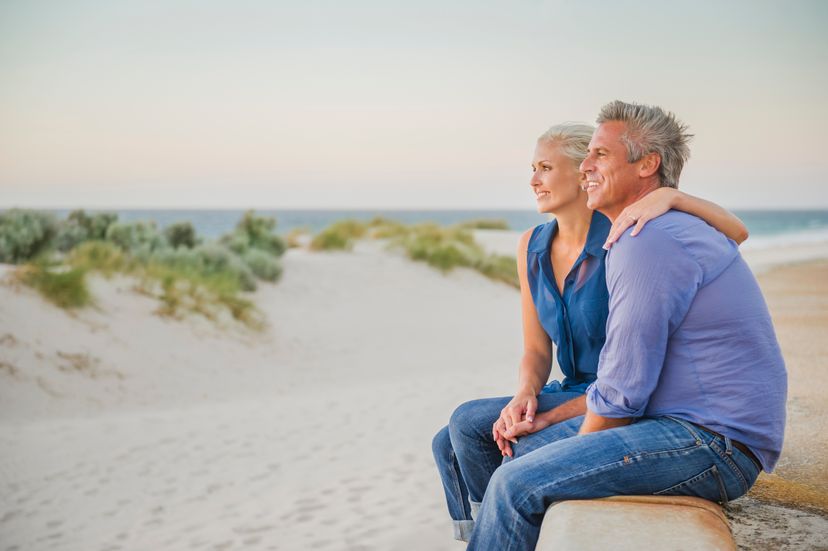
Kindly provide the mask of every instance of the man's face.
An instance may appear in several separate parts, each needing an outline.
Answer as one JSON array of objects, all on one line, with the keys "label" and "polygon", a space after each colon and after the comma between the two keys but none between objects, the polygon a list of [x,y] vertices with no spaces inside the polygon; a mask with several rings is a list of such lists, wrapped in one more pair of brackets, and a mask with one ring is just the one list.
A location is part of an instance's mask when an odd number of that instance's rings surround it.
[{"label": "man's face", "polygon": [[626,123],[619,121],[609,121],[599,125],[594,133],[590,142],[588,155],[580,165],[580,170],[586,174],[588,199],[587,205],[592,209],[597,210],[614,220],[625,207],[635,201],[641,191],[642,183],[639,177],[639,162],[631,163],[627,161],[627,150],[620,138],[626,130]]}]

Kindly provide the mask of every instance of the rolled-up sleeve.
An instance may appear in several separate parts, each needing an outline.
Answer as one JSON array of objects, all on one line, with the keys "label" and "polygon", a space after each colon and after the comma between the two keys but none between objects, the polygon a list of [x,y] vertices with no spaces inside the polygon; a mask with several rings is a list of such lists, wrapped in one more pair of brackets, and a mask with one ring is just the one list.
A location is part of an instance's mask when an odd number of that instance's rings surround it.
[{"label": "rolled-up sleeve", "polygon": [[596,380],[587,390],[587,406],[589,410],[604,417],[615,418],[640,417],[644,414],[651,395],[656,387],[663,365],[669,338],[684,318],[703,280],[703,272],[700,265],[678,240],[661,228],[648,226],[642,233],[635,237],[626,236],[616,243],[607,257],[606,278],[609,295],[609,315],[607,321],[607,339],[601,352]]}]

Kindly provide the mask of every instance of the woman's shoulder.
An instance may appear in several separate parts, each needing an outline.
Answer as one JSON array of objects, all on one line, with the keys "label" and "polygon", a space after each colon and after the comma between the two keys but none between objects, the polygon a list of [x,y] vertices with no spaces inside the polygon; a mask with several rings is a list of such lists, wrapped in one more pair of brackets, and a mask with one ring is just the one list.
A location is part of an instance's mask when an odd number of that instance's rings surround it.
[{"label": "woman's shoulder", "polygon": [[537,253],[546,251],[548,249],[551,237],[557,224],[554,219],[547,222],[528,229],[522,234],[519,243],[519,251],[524,252],[530,252]]}]

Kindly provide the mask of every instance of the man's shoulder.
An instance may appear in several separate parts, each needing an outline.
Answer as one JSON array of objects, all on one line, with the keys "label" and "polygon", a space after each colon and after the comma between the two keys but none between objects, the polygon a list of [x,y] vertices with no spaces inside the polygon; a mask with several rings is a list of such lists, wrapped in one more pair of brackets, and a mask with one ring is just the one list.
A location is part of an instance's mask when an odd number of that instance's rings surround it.
[{"label": "man's shoulder", "polygon": [[707,279],[716,276],[738,256],[738,245],[701,219],[693,215],[679,211],[671,210],[661,216],[649,221],[638,235],[634,237],[627,235],[612,247],[610,256],[616,255],[615,262],[626,257],[627,261],[636,262],[644,258],[653,258],[657,261],[676,261],[676,255],[686,256],[700,265]]}]

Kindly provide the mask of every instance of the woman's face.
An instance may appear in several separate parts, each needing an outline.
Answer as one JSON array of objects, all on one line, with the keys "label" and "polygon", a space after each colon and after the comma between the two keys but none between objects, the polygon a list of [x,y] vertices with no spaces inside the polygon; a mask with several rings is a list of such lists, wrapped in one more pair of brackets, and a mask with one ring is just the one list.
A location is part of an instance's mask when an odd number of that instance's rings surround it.
[{"label": "woman's face", "polygon": [[587,196],[580,186],[580,182],[583,177],[574,161],[563,154],[556,142],[539,141],[536,147],[532,164],[533,174],[529,184],[536,196],[537,209],[539,213],[554,213],[579,201],[585,204]]}]

